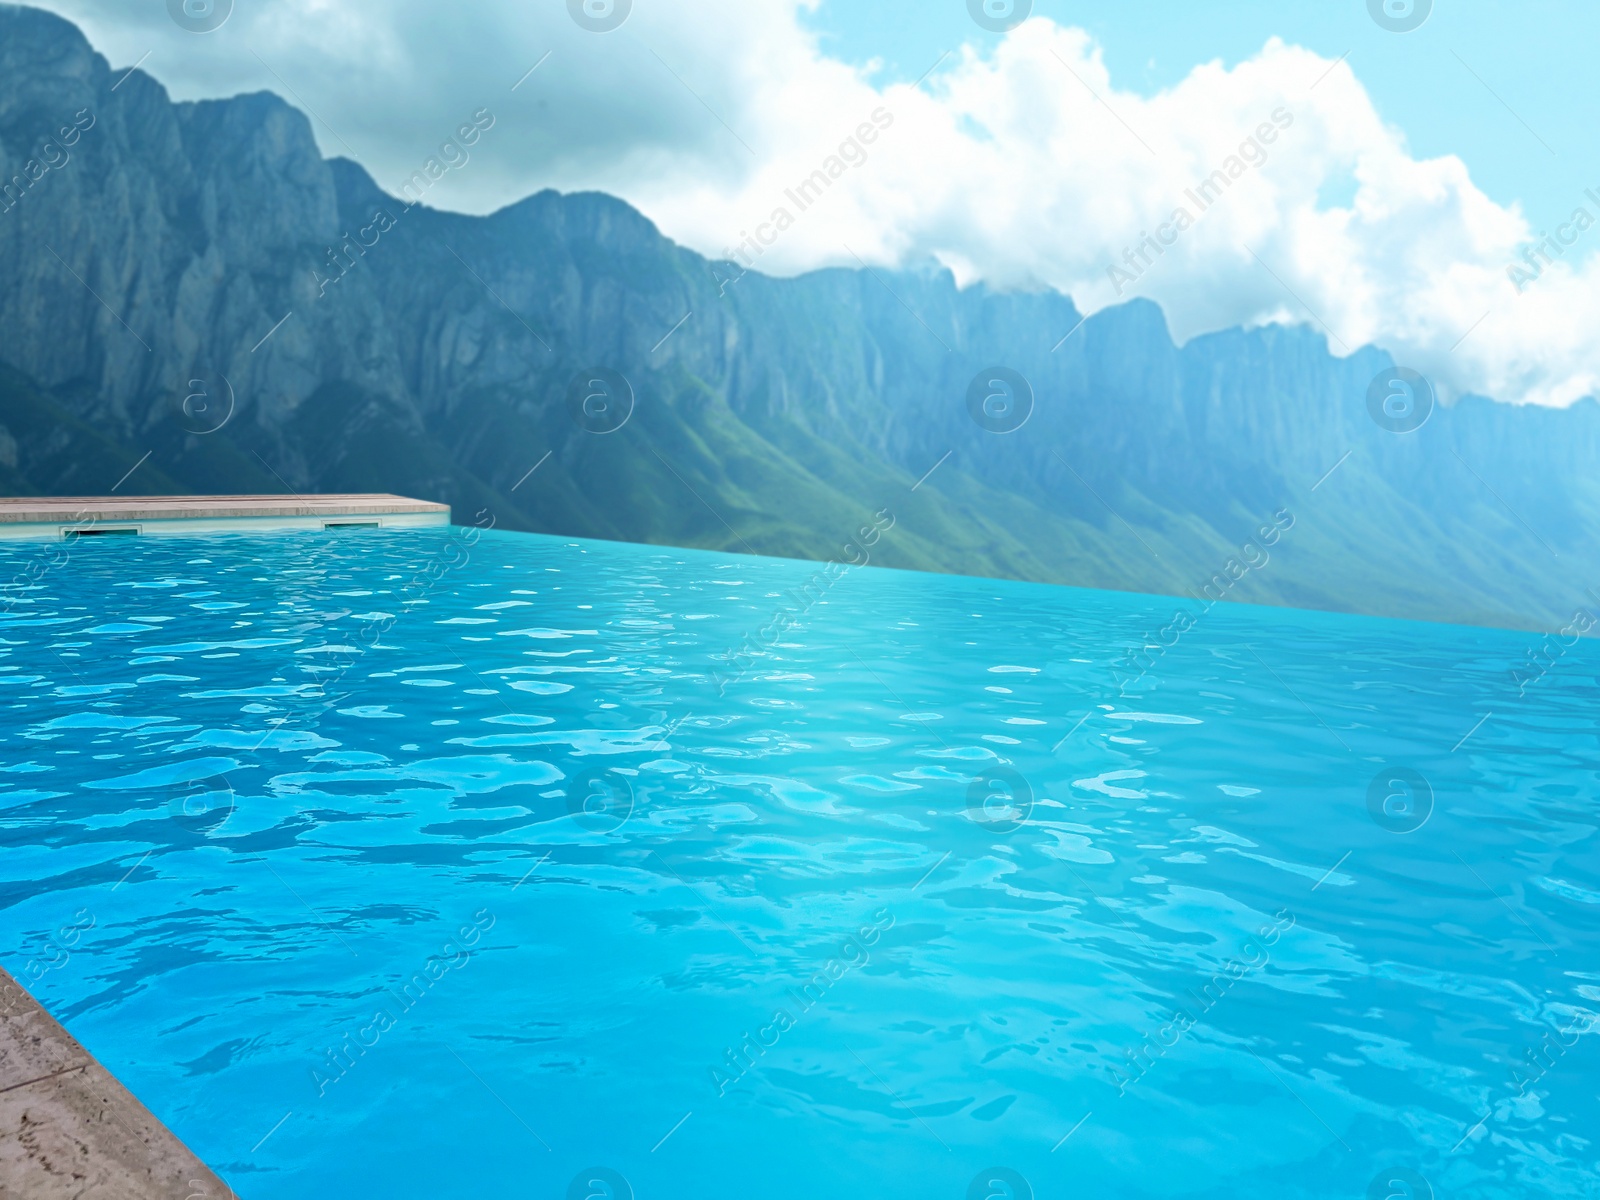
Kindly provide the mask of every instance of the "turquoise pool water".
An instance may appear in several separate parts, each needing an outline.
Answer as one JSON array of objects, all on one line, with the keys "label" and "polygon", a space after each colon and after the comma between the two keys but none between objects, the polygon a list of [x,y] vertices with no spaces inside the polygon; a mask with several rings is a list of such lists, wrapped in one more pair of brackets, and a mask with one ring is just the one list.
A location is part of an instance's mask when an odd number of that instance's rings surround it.
[{"label": "turquoise pool water", "polygon": [[[1172,620],[1175,600],[860,569],[807,590],[809,564],[461,531],[75,544],[67,561],[11,584],[0,620],[2,962],[244,1197],[906,1198],[1596,1196],[1600,866],[1596,853],[1596,651],[1590,642],[1566,649],[1529,680],[1530,635],[1218,605],[1132,679],[1118,660]],[[9,579],[42,551],[0,551]]]}]

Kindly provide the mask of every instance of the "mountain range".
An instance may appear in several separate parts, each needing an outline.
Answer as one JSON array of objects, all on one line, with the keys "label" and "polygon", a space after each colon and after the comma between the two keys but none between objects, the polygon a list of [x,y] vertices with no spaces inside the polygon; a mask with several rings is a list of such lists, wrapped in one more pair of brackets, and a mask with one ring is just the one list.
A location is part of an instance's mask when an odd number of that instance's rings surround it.
[{"label": "mountain range", "polygon": [[[1490,625],[1559,629],[1600,582],[1599,404],[1590,398],[1562,411],[1465,396],[1406,431],[1407,375],[1374,346],[1341,357],[1308,325],[1232,329],[1176,344],[1158,306],[1139,300],[1084,317],[1063,294],[962,287],[942,267],[829,269],[784,279],[703,257],[667,239],[637,210],[606,194],[541,192],[486,217],[452,214],[426,204],[433,182],[492,150],[499,113],[466,112],[409,179],[386,191],[354,160],[322,157],[307,116],[269,92],[178,104],[143,70],[114,70],[73,24],[37,9],[0,4],[0,492],[33,494],[391,491],[452,503],[458,522],[572,535]],[[1080,236],[1041,222],[1041,239]]]}]

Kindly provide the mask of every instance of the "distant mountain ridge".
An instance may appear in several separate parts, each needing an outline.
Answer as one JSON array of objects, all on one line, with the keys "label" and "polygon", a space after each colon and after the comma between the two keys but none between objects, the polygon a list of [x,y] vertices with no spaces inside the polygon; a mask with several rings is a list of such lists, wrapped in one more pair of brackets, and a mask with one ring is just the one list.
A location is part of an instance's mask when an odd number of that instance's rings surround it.
[{"label": "distant mountain ridge", "polygon": [[[113,72],[72,24],[36,9],[0,5],[0,183],[0,398],[0,489],[19,494],[104,492],[149,452],[120,492],[397,491],[450,502],[464,522],[487,509],[501,527],[828,560],[885,510],[895,522],[869,552],[875,564],[1195,596],[1222,572],[1230,599],[1533,628],[1562,627],[1600,579],[1600,405],[1589,399],[1559,412],[1465,398],[1408,434],[1381,429],[1368,412],[1368,386],[1393,363],[1372,347],[1340,359],[1308,328],[1233,329],[1175,346],[1158,307],[1139,300],[1083,319],[1066,296],[959,289],[945,270],[825,270],[781,280],[706,259],[665,239],[638,211],[607,195],[542,192],[485,218],[445,213],[384,193],[357,163],[322,159],[305,115],[268,93],[176,105],[143,71]],[[1021,375],[1034,399],[1026,424],[1003,434],[981,427],[968,405],[975,379],[981,408],[995,367]],[[493,154],[495,112],[463,113],[452,143]],[[1263,564],[1246,564],[1247,544],[1281,513],[1293,518]],[[454,168],[445,152],[411,181]]]}]

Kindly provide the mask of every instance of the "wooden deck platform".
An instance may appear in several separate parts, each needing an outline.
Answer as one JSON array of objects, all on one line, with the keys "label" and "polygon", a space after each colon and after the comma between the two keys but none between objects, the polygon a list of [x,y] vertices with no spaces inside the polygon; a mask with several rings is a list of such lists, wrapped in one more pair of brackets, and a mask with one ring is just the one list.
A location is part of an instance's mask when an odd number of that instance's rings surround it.
[{"label": "wooden deck platform", "polygon": [[0,968],[0,1196],[45,1200],[177,1200],[187,1197],[227,1200],[235,1194],[109,1073],[6,972]]},{"label": "wooden deck platform", "polygon": [[327,494],[300,496],[291,495],[38,497],[0,498],[0,540],[57,540],[87,536],[146,536],[210,534],[222,532],[260,532],[368,527],[407,528],[449,525],[449,505],[385,494]]}]

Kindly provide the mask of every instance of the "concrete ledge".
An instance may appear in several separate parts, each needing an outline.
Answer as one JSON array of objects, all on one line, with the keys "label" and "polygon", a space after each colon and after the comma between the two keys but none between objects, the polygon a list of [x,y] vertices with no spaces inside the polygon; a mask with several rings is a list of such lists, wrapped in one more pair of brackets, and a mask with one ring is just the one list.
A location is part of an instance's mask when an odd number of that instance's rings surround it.
[{"label": "concrete ledge", "polygon": [[58,540],[82,536],[158,536],[324,529],[334,527],[412,528],[449,525],[450,506],[387,494],[330,494],[303,496],[259,496],[43,497],[0,498],[0,540]]},{"label": "concrete ledge", "polygon": [[123,1087],[5,971],[0,968],[0,1197],[26,1197],[30,1200],[230,1200],[235,1194]]}]

